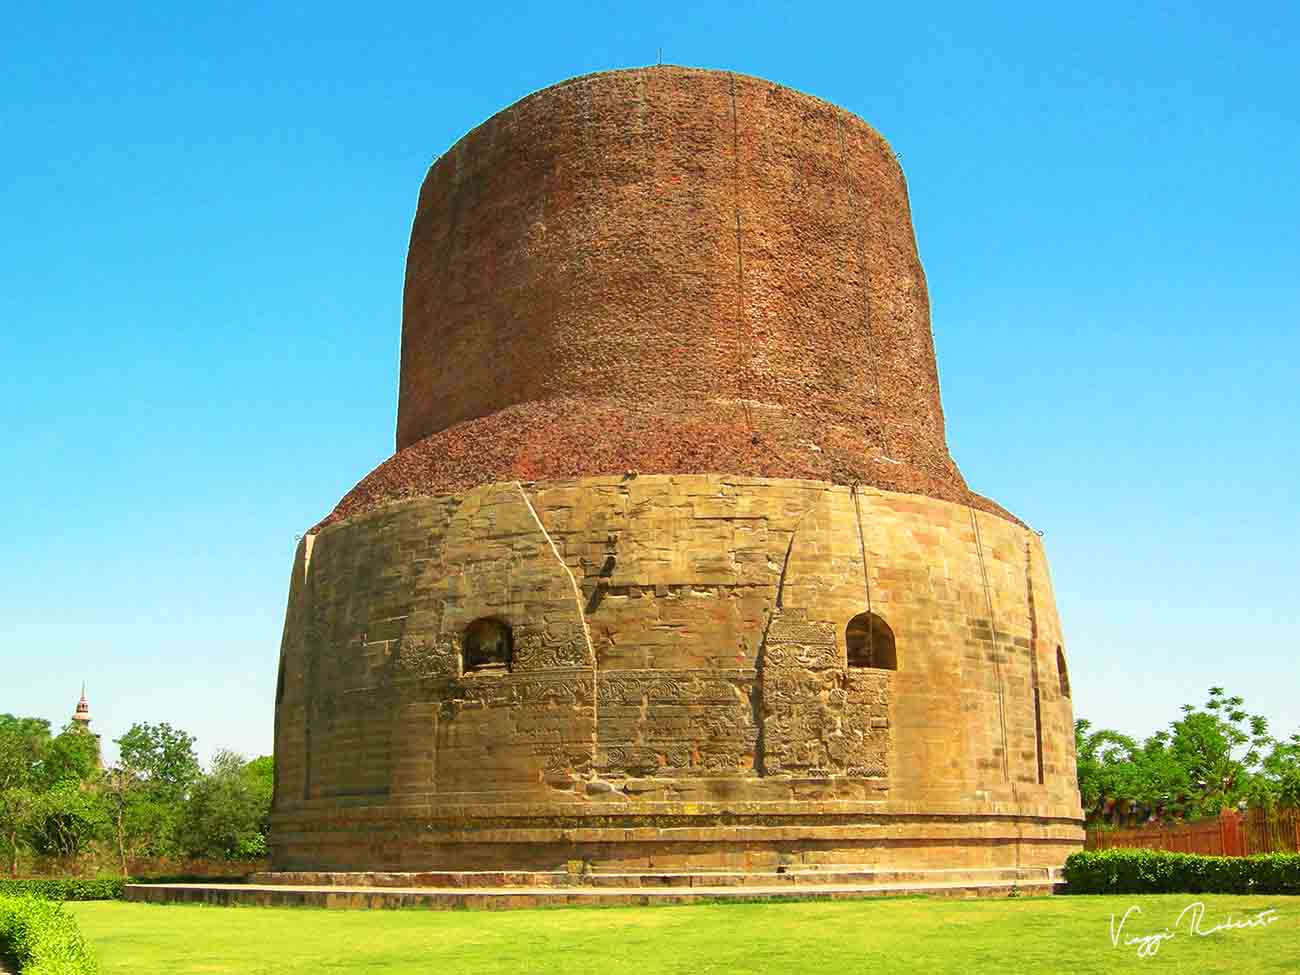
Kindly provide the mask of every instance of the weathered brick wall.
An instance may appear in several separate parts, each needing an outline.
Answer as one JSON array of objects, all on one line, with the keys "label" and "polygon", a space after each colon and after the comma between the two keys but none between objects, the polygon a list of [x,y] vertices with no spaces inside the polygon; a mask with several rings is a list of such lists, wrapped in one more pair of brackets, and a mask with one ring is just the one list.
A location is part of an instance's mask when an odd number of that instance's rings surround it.
[{"label": "weathered brick wall", "polygon": [[[1040,539],[1017,524],[958,505],[910,495],[802,481],[682,474],[490,485],[459,495],[396,503],[329,526],[299,547],[287,616],[276,750],[278,769],[273,858],[280,868],[380,869],[561,864],[577,853],[599,862],[779,855],[782,842],[803,855],[934,863],[943,858],[998,865],[997,854],[1053,859],[1080,840],[1070,701],[1061,696],[1055,658],[1061,639]],[[460,640],[469,622],[485,616],[509,622],[517,638],[510,673],[462,674]],[[897,670],[848,667],[845,627],[869,607],[894,630]],[[747,839],[708,834],[734,813],[756,817]],[[832,843],[817,836],[832,825],[841,831]]]},{"label": "weathered brick wall", "polygon": [[917,255],[902,172],[886,141],[858,117],[820,100],[761,79],[726,72],[660,67],[589,75],[544,89],[514,104],[471,131],[432,166],[422,186],[408,254],[397,444],[399,449],[459,421],[488,415],[509,405],[564,397],[628,400],[749,398],[826,420],[909,424],[929,449],[946,457],[924,277]]},{"label": "weathered brick wall", "polygon": [[396,454],[345,497],[333,517],[344,517],[397,498],[456,493],[484,483],[624,473],[726,473],[864,483],[966,503],[1004,514],[995,504],[970,492],[947,451],[924,273],[916,250],[903,172],[886,141],[857,116],[818,99],[751,76],[666,66],[588,75],[539,91],[483,122],[434,162],[421,188],[406,269]]}]

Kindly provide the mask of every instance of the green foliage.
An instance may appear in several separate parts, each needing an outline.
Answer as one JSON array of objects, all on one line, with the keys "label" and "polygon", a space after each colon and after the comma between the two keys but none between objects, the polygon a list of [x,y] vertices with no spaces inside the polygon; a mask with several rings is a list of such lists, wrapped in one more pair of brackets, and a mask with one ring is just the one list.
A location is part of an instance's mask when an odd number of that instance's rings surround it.
[{"label": "green foliage", "polygon": [[23,785],[0,789],[0,838],[8,855],[10,875],[17,876],[19,851],[25,848],[28,833],[42,819],[43,809],[41,794]]},{"label": "green foliage", "polygon": [[1085,809],[1093,808],[1107,796],[1126,795],[1139,791],[1136,757],[1138,746],[1132,738],[1108,729],[1091,732],[1091,722],[1080,718],[1075,725],[1077,772],[1082,804]]},{"label": "green foliage", "polygon": [[171,855],[177,851],[176,834],[189,792],[202,774],[193,747],[194,737],[167,724],[136,723],[115,742],[119,747],[119,763],[106,771],[103,779],[102,806],[104,817],[110,824],[123,875],[127,873],[128,854]]},{"label": "green foliage", "polygon": [[0,789],[31,784],[39,767],[41,757],[47,747],[51,736],[49,722],[41,719],[16,717],[8,713],[0,715]]},{"label": "green foliage", "polygon": [[185,856],[238,860],[264,858],[274,777],[273,759],[267,755],[247,762],[234,753],[220,752],[205,775],[194,752],[194,737],[165,723],[136,723],[118,739],[119,761],[101,772],[97,739],[75,721],[54,736],[47,721],[4,714],[0,716],[0,850],[6,852],[10,875],[17,877],[20,851],[61,858],[76,858],[102,839],[110,843],[124,877],[131,856],[170,858]]},{"label": "green foliage", "polygon": [[253,859],[265,856],[273,778],[271,759],[266,757],[247,762],[237,753],[221,750],[214,758],[210,771],[196,783],[186,804],[178,826],[178,838],[182,850],[189,856],[225,859]]},{"label": "green foliage", "polygon": [[164,723],[156,724],[136,723],[121,737],[114,741],[119,747],[119,765],[132,771],[147,784],[149,793],[159,801],[166,802],[181,800],[201,775],[199,763],[193,748],[195,737]]},{"label": "green foliage", "polygon": [[0,896],[33,896],[56,901],[76,901],[121,899],[126,881],[121,878],[77,879],[71,878],[0,880]]},{"label": "green foliage", "polygon": [[23,975],[92,975],[99,970],[73,918],[64,911],[61,905],[52,901],[30,896],[19,897],[0,894],[0,947],[17,961]]},{"label": "green foliage", "polygon": [[1263,758],[1259,772],[1252,783],[1251,799],[1255,804],[1269,806],[1276,804],[1291,806],[1300,806],[1300,733],[1296,733],[1287,742],[1274,742],[1271,751]]},{"label": "green foliage", "polygon": [[65,783],[55,787],[44,794],[44,814],[29,832],[29,842],[32,849],[39,854],[67,858],[74,857],[85,851],[96,837],[102,834],[107,823],[102,803],[95,792],[78,784]]},{"label": "green foliage", "polygon": [[1268,854],[1245,857],[1221,857],[1136,849],[1114,849],[1103,851],[1086,851],[1073,853],[1066,859],[1065,874],[1068,894],[1222,893],[1241,894],[1300,894],[1300,854]]},{"label": "green foliage", "polygon": [[26,833],[39,818],[41,810],[39,787],[41,758],[49,746],[50,736],[49,722],[38,719],[19,718],[9,714],[0,714],[0,838],[8,854],[11,875],[16,876],[18,855],[23,845]]},{"label": "green foliage", "polygon": [[92,778],[98,760],[98,744],[93,735],[74,723],[65,728],[56,736],[52,735],[48,721],[34,718],[19,718],[9,714],[0,714],[0,790],[17,786],[43,790],[62,784],[84,782]]},{"label": "green foliage", "polygon": [[10,873],[16,875],[19,850],[79,847],[95,829],[94,807],[87,800],[81,786],[93,777],[98,757],[97,741],[85,729],[73,724],[54,737],[47,721],[0,714],[0,840],[8,854]]},{"label": "green foliage", "polygon": [[1088,720],[1076,721],[1076,749],[1081,799],[1092,820],[1112,817],[1115,807],[1140,809],[1144,818],[1192,820],[1207,817],[1245,801],[1261,805],[1300,800],[1300,735],[1293,736],[1290,744],[1279,743],[1270,737],[1265,718],[1244,711],[1242,697],[1229,697],[1221,687],[1213,687],[1203,708],[1184,704],[1182,717],[1170,723],[1169,729],[1150,736],[1140,745],[1133,739],[1109,729],[1092,730]]},{"label": "green foliage", "polygon": [[44,787],[51,788],[61,784],[79,784],[92,780],[97,772],[99,759],[99,744],[95,736],[78,723],[70,722],[60,733],[51,740],[42,758],[40,782]]},{"label": "green foliage", "polygon": [[245,770],[250,779],[256,783],[255,787],[269,800],[272,794],[274,785],[274,757],[268,755],[256,758],[246,763]]}]

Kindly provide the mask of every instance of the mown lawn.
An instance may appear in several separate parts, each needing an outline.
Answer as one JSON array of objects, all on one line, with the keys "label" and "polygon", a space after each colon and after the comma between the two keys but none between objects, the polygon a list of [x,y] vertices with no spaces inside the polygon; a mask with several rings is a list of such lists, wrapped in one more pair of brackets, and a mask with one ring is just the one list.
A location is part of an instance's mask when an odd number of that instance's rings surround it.
[{"label": "mown lawn", "polygon": [[[1300,972],[1300,897],[1160,896],[1022,898],[1009,900],[881,899],[815,903],[711,904],[675,907],[546,909],[502,912],[372,911],[165,906],[110,902],[68,904],[97,953],[103,973],[360,973],[435,972],[441,974],[600,972],[640,975],[660,973],[809,973],[835,975],[918,972],[961,973],[1095,973],[1145,970],[1196,975]],[[1206,906],[1200,930],[1272,909],[1275,923],[1199,936],[1188,934],[1189,916],[1153,957],[1143,958],[1122,940],[1172,929],[1181,910],[1198,900]],[[1141,909],[1123,925],[1120,948],[1111,946],[1110,921],[1134,904]]]}]

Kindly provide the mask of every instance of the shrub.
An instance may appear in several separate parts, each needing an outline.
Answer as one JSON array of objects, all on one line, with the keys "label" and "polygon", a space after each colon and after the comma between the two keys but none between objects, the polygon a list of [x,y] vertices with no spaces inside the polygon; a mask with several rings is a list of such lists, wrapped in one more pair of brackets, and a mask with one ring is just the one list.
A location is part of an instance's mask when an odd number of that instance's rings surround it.
[{"label": "shrub", "polygon": [[18,880],[0,879],[0,896],[11,895],[28,895],[54,901],[80,901],[121,899],[126,881],[121,878],[83,879],[22,879]]},{"label": "shrub", "polygon": [[1267,854],[1244,857],[1210,856],[1138,849],[1113,849],[1077,852],[1067,858],[1064,868],[1068,894],[1184,893],[1273,894],[1300,894],[1300,854]]},{"label": "shrub", "polygon": [[13,957],[23,975],[94,975],[98,968],[73,918],[65,912],[60,904],[32,896],[13,896],[0,894],[0,952]]}]

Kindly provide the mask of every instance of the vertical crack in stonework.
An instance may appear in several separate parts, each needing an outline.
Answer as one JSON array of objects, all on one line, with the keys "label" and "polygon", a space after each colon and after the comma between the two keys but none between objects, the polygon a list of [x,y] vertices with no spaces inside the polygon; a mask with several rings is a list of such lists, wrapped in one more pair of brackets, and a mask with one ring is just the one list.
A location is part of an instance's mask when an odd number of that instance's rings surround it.
[{"label": "vertical crack in stonework", "polygon": [[768,645],[774,622],[781,618],[783,612],[785,581],[793,548],[800,529],[810,512],[811,506],[803,512],[790,533],[777,577],[773,605],[767,612],[764,624],[764,629],[759,641],[755,658],[755,702],[752,709],[755,716],[756,731],[755,752],[755,772],[761,777],[769,774],[767,760],[768,744],[767,739],[771,733],[766,718],[767,702],[765,696],[766,681],[765,674],[768,658]]},{"label": "vertical crack in stonework", "polygon": [[556,562],[564,571],[570,583],[576,612],[579,619],[588,657],[591,661],[593,694],[592,698],[593,728],[591,741],[592,761],[594,766],[598,744],[599,711],[598,674],[598,661],[595,652],[582,596],[582,592],[572,571],[562,556],[560,550],[540,519],[536,510],[520,482],[516,481],[514,487],[527,508],[537,529],[545,540]]},{"label": "vertical crack in stonework", "polygon": [[317,536],[317,532],[310,532],[303,537],[304,552],[303,557],[303,578],[305,581],[308,576],[310,569],[312,555]]},{"label": "vertical crack in stonework", "polygon": [[575,603],[575,608],[582,622],[582,632],[587,651],[594,661],[595,656],[588,626],[583,610],[583,603],[581,590],[572,571],[563,558],[554,540],[546,529],[538,515],[536,510],[519,482],[512,483],[528,510],[537,529],[545,540],[557,564],[562,568],[570,582]]}]

